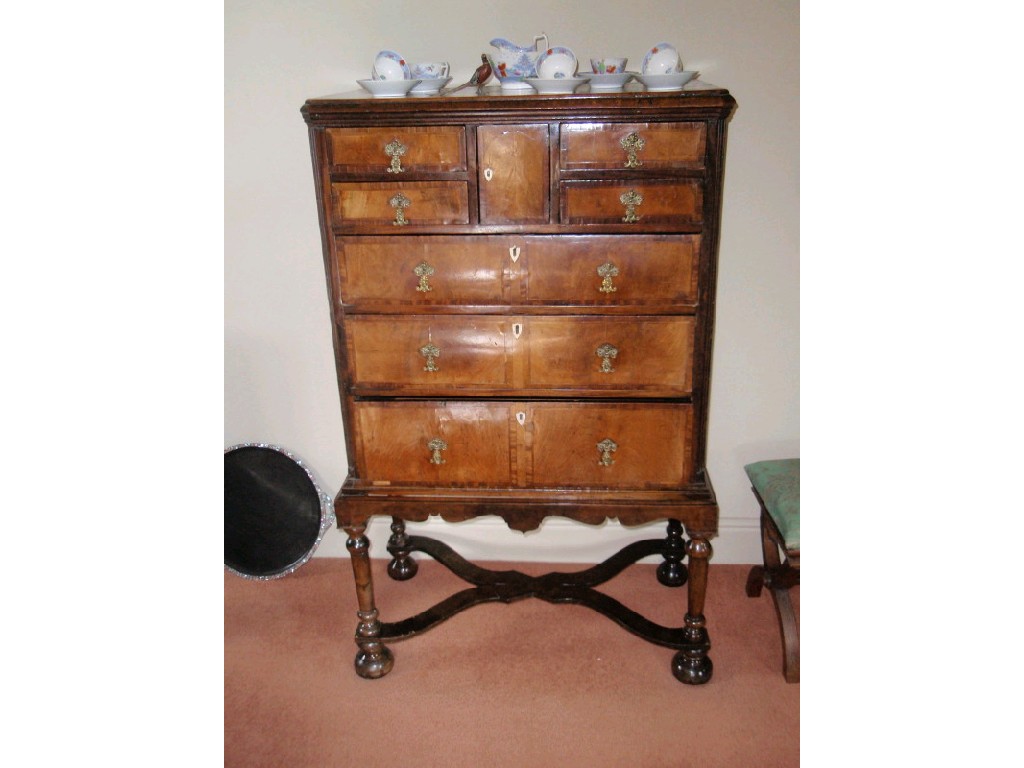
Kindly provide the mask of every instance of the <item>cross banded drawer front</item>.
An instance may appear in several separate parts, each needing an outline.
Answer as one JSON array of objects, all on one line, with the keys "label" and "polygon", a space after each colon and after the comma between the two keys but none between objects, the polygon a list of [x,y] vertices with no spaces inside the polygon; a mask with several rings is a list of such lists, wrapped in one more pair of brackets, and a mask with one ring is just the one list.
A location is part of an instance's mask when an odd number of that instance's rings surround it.
[{"label": "cross banded drawer front", "polygon": [[562,124],[560,136],[560,166],[562,171],[611,171],[632,170],[651,172],[668,169],[703,169],[706,150],[706,124],[696,123],[646,123]]},{"label": "cross banded drawer front", "polygon": [[434,182],[410,181],[401,183],[334,183],[331,188],[335,215],[340,221],[352,224],[392,225],[397,227],[448,224],[463,224],[469,222],[467,185],[463,182],[438,181]]},{"label": "cross banded drawer front", "polygon": [[474,315],[406,316],[366,315],[352,317],[348,325],[349,359],[353,375],[353,387],[362,394],[375,395],[384,390],[398,390],[407,395],[456,395],[483,392],[508,396],[518,391],[524,394],[549,394],[572,390],[577,396],[676,397],[689,395],[692,378],[694,322],[691,317],[603,317],[541,316],[501,317]]},{"label": "cross banded drawer front", "polygon": [[456,401],[396,402],[358,402],[356,413],[362,464],[366,467],[365,481],[376,486],[453,484],[458,486],[537,488],[566,486],[600,488],[638,487],[653,489],[672,487],[688,481],[692,473],[692,456],[685,436],[691,427],[692,406],[685,404],[638,404],[619,406],[600,403],[460,402]]},{"label": "cross banded drawer front", "polygon": [[701,183],[694,180],[664,180],[643,179],[635,182],[616,180],[562,182],[561,221],[567,224],[623,224],[639,228],[651,224],[691,225],[700,223],[702,218],[703,194]]},{"label": "cross banded drawer front", "polygon": [[465,129],[460,126],[410,127],[409,126],[379,128],[332,128],[327,130],[329,156],[328,163],[335,174],[376,174],[413,175],[425,173],[457,173],[467,171]]},{"label": "cross banded drawer front", "polygon": [[655,235],[475,236],[412,236],[337,238],[338,291],[343,303],[380,312],[404,312],[411,306],[481,305],[504,306],[522,304],[594,306],[676,306],[692,310],[697,300],[700,235]]}]

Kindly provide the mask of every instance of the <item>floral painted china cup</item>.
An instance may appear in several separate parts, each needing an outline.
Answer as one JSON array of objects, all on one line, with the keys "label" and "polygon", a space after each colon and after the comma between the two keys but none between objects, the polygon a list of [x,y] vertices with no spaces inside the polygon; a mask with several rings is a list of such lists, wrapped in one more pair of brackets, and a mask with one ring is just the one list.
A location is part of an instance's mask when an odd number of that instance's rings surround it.
[{"label": "floral painted china cup", "polygon": [[411,70],[404,57],[394,51],[382,50],[375,57],[372,73],[372,80],[395,80],[411,78]]},{"label": "floral painted china cup", "polygon": [[411,77],[418,78],[426,80],[443,78],[449,76],[449,66],[448,62],[422,62],[411,65]]},{"label": "floral painted china cup", "polygon": [[642,63],[641,74],[666,74],[681,71],[682,67],[680,56],[676,48],[668,43],[658,43],[647,51]]},{"label": "floral painted china cup", "polygon": [[547,49],[538,56],[536,67],[538,78],[546,80],[568,78],[574,78],[577,68],[577,58],[572,50],[563,46],[554,46]]},{"label": "floral painted china cup", "polygon": [[601,58],[590,58],[592,70],[593,74],[619,74],[625,71],[627,58],[623,57],[605,57]]}]

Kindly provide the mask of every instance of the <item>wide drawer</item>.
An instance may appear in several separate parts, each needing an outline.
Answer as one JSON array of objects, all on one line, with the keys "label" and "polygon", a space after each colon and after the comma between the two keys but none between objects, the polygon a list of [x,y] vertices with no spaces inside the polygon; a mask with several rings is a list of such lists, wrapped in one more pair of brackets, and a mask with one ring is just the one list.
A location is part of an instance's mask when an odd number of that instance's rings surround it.
[{"label": "wide drawer", "polygon": [[365,174],[388,173],[401,174],[465,172],[467,168],[465,128],[460,126],[331,128],[326,130],[329,167],[334,174]]},{"label": "wide drawer", "polygon": [[703,192],[701,181],[688,179],[646,180],[624,181],[607,180],[567,181],[561,182],[561,222],[567,224],[627,224],[638,226],[655,224],[693,225],[702,222]]},{"label": "wide drawer", "polygon": [[336,241],[338,294],[344,304],[380,311],[395,312],[413,306],[538,304],[588,306],[696,306],[700,239],[699,235],[438,236],[379,236],[339,237]]},{"label": "wide drawer", "polygon": [[692,479],[692,406],[684,403],[580,403],[499,401],[495,402],[435,401],[366,401],[354,403],[357,469],[360,480],[368,485],[475,486],[535,488],[660,489],[683,486]]},{"label": "wide drawer", "polygon": [[358,183],[336,182],[331,185],[333,215],[336,222],[346,224],[392,225],[399,229],[411,226],[426,226],[442,224],[464,224],[469,222],[467,183],[458,181],[423,181],[398,183]]},{"label": "wide drawer", "polygon": [[560,134],[560,167],[562,171],[622,170],[655,171],[667,169],[703,169],[706,146],[706,124],[698,122],[675,122],[671,123],[608,123],[562,124]]},{"label": "wide drawer", "polygon": [[471,393],[490,396],[515,390],[530,395],[556,395],[637,397],[681,397],[691,393],[695,319],[689,316],[543,316],[439,315],[421,316],[353,315],[346,320],[346,334],[353,387],[357,394],[449,395]]}]

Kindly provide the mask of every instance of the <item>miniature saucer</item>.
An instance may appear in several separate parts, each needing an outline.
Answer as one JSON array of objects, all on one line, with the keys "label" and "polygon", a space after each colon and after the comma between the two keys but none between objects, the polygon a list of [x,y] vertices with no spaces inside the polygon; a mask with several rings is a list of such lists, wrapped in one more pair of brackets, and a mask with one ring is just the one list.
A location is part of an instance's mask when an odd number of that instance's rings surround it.
[{"label": "miniature saucer", "polygon": [[637,74],[633,72],[623,72],[619,73],[588,74],[591,91],[610,91],[621,90],[625,84]]},{"label": "miniature saucer", "polygon": [[648,91],[668,91],[681,90],[686,83],[697,77],[699,73],[694,71],[685,71],[683,72],[674,72],[663,74],[635,74],[636,78],[645,86]]},{"label": "miniature saucer", "polygon": [[560,46],[555,46],[541,53],[537,60],[537,79],[552,79],[571,78],[575,76],[577,67],[577,59],[574,53],[568,48]]},{"label": "miniature saucer", "polygon": [[400,80],[367,80],[357,80],[360,86],[371,93],[376,98],[393,98],[405,96],[408,92],[422,81],[418,80],[398,79]]},{"label": "miniature saucer", "polygon": [[409,65],[401,55],[393,51],[387,50],[382,50],[375,56],[373,71],[373,80],[390,80],[411,79],[411,73]]},{"label": "miniature saucer", "polygon": [[581,76],[579,77],[541,78],[524,78],[524,82],[527,83],[540,94],[566,94],[573,93],[575,89],[589,80],[589,76]]},{"label": "miniature saucer", "polygon": [[433,78],[425,78],[418,82],[421,83],[413,87],[409,92],[411,96],[437,95],[453,78],[449,77]]},{"label": "miniature saucer", "polygon": [[679,71],[681,67],[681,62],[679,54],[675,47],[667,43],[658,43],[647,52],[642,63],[641,70],[642,74],[664,74]]}]

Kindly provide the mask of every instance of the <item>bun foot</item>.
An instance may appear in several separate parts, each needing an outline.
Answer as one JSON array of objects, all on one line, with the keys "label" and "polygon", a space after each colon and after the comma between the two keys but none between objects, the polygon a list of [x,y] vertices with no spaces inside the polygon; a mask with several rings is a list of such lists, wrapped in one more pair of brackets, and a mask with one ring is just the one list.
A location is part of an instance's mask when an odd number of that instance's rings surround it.
[{"label": "bun foot", "polygon": [[393,558],[387,567],[387,573],[393,580],[400,581],[408,580],[414,577],[418,570],[418,565],[416,561],[409,556]]},{"label": "bun foot", "polygon": [[698,685],[705,684],[710,681],[713,671],[713,664],[710,658],[701,652],[687,651],[680,651],[673,657],[672,666],[673,675],[681,682],[692,685]]},{"label": "bun foot", "polygon": [[658,581],[663,585],[669,587],[679,587],[684,585],[688,578],[688,572],[686,566],[678,562],[665,561],[659,565],[656,573]]},{"label": "bun foot", "polygon": [[379,644],[375,650],[359,650],[356,655],[354,663],[356,673],[361,677],[367,679],[378,679],[390,672],[394,663],[394,658],[392,652],[385,645]]}]

